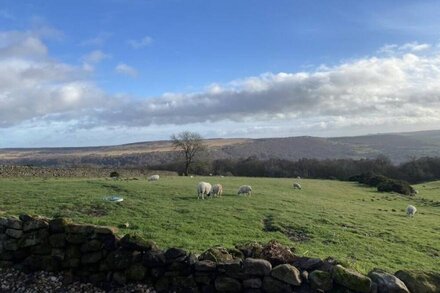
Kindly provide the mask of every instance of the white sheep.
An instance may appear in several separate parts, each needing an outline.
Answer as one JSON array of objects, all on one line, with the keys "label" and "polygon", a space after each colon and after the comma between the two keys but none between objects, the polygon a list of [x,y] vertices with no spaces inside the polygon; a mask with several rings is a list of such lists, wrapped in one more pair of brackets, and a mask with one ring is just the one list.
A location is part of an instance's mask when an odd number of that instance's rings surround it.
[{"label": "white sheep", "polygon": [[160,179],[160,176],[156,174],[157,175],[152,175],[148,177],[148,181],[156,181]]},{"label": "white sheep", "polygon": [[252,190],[251,186],[247,185],[244,185],[240,186],[240,187],[238,191],[238,195],[242,194],[247,195],[251,196],[250,195],[252,194]]},{"label": "white sheep", "polygon": [[212,195],[215,196],[221,196],[223,191],[223,188],[221,184],[215,184],[214,186],[213,184],[212,191]]},{"label": "white sheep", "polygon": [[293,189],[297,189],[301,190],[302,188],[300,184],[296,182],[294,183],[293,184]]},{"label": "white sheep", "polygon": [[406,210],[407,216],[412,217],[413,217],[417,210],[415,206],[411,205],[408,205],[407,209]]},{"label": "white sheep", "polygon": [[199,182],[197,189],[198,199],[201,197],[203,200],[205,196],[210,196],[212,188],[211,184],[206,182]]}]

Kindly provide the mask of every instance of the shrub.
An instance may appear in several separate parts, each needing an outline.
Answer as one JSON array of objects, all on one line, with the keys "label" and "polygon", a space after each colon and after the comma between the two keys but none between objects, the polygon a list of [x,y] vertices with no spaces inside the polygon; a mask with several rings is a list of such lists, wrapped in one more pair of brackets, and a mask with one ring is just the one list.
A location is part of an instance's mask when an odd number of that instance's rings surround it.
[{"label": "shrub", "polygon": [[409,195],[414,195],[414,189],[410,186],[408,182],[403,181],[399,180],[388,179],[388,180],[381,183],[377,186],[377,190],[380,192],[395,192],[400,194]]},{"label": "shrub", "polygon": [[110,174],[110,177],[113,178],[119,178],[119,176],[120,176],[118,172],[114,171],[113,170]]}]

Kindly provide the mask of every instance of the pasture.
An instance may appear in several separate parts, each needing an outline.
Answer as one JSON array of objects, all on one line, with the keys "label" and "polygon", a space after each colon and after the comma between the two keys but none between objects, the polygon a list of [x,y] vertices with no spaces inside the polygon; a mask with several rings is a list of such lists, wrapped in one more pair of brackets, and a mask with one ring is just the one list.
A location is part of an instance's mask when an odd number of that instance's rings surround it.
[{"label": "pasture", "polygon": [[[440,182],[433,182],[414,186],[420,191],[416,197],[410,198],[388,193],[378,193],[375,189],[348,182],[320,180],[224,177],[198,177],[194,178],[176,177],[165,177],[150,183],[145,179],[135,180],[83,179],[0,179],[0,216],[24,213],[53,217],[61,216],[70,218],[76,222],[113,226],[129,223],[129,228],[119,228],[119,234],[135,233],[154,240],[163,248],[175,246],[198,252],[216,245],[232,247],[236,244],[254,240],[264,242],[274,239],[295,248],[295,254],[324,258],[331,256],[356,269],[365,272],[375,267],[386,269],[392,272],[399,269],[420,269],[431,270],[438,269],[440,261]],[[223,184],[224,194],[221,198],[197,200],[196,186],[199,181]],[[242,183],[253,186],[252,197],[237,196],[237,189]],[[404,211],[409,203],[415,205],[418,210],[414,218],[407,218]],[[104,202],[103,197],[120,194],[125,200],[120,203]],[[303,190],[292,190],[293,181],[299,181]]]}]

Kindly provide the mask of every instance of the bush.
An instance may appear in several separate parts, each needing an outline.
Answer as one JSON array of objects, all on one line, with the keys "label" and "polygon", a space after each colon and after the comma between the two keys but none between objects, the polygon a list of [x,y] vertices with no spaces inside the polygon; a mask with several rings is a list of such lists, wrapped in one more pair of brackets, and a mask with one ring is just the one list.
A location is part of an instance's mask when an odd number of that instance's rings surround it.
[{"label": "bush", "polygon": [[400,194],[409,195],[414,195],[414,189],[410,186],[408,182],[403,181],[399,180],[388,179],[388,180],[381,183],[377,186],[377,190],[380,192],[395,192]]},{"label": "bush", "polygon": [[110,174],[110,177],[113,178],[119,178],[119,176],[120,176],[118,172],[114,171],[113,170]]},{"label": "bush", "polygon": [[367,179],[365,183],[366,184],[370,186],[376,187],[383,183],[385,183],[390,180],[389,178],[382,175],[376,175]]}]

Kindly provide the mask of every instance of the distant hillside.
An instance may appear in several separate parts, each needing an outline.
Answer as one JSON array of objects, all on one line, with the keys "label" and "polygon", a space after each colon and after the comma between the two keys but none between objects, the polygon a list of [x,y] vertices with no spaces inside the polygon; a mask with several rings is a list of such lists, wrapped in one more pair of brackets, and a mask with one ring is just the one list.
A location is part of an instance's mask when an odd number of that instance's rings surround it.
[{"label": "distant hillside", "polygon": [[[234,159],[255,156],[260,159],[277,158],[292,160],[303,158],[327,159],[346,158],[358,159],[363,158],[374,158],[381,154],[389,157],[392,161],[397,163],[424,156],[440,156],[440,130],[428,131],[402,133],[380,134],[350,137],[323,138],[303,136],[299,137],[252,139],[211,139],[205,141],[208,147],[208,156],[213,159],[228,158]],[[146,167],[169,162],[177,158],[177,154],[169,141],[156,141],[154,142],[144,142],[115,146],[68,148],[37,148],[15,149],[0,149],[0,164],[13,164],[47,166],[68,166],[75,165],[86,166],[141,166]]]}]

